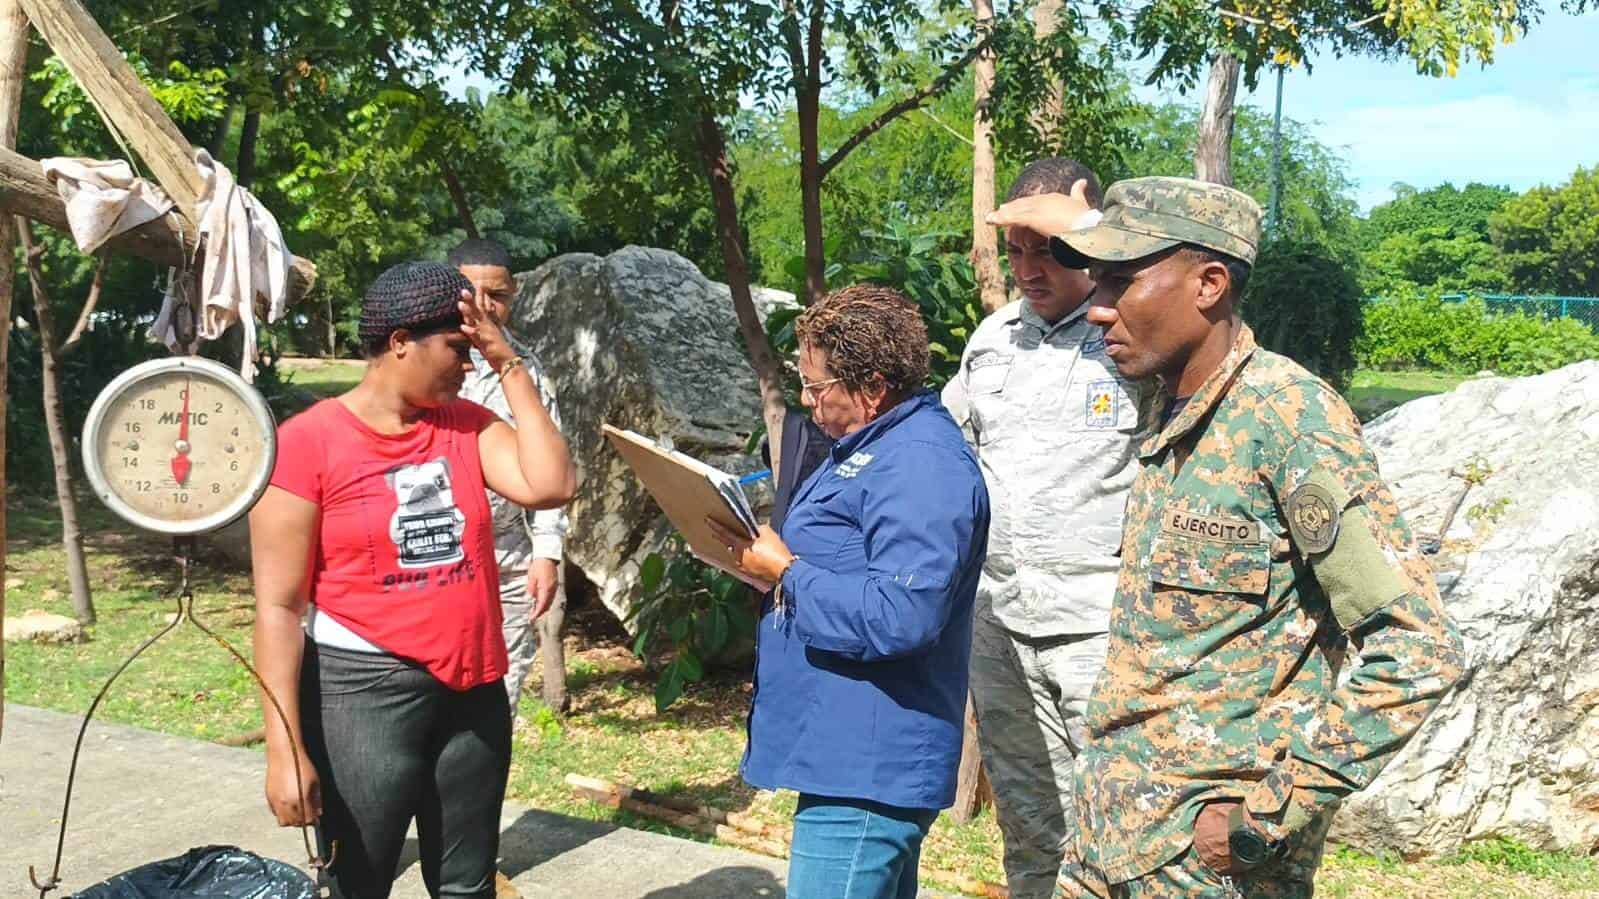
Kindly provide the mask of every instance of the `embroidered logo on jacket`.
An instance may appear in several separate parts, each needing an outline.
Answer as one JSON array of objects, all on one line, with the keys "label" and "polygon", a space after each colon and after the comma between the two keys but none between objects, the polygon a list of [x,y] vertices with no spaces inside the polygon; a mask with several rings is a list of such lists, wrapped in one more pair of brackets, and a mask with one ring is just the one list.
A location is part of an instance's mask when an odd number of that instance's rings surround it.
[{"label": "embroidered logo on jacket", "polygon": [[873,455],[863,452],[857,452],[844,462],[838,465],[836,470],[839,477],[846,478],[853,478],[868,464],[873,460]]},{"label": "embroidered logo on jacket", "polygon": [[1116,428],[1119,416],[1119,395],[1120,387],[1117,381],[1112,379],[1091,380],[1087,385],[1085,395],[1085,426],[1089,428],[1107,429]]}]

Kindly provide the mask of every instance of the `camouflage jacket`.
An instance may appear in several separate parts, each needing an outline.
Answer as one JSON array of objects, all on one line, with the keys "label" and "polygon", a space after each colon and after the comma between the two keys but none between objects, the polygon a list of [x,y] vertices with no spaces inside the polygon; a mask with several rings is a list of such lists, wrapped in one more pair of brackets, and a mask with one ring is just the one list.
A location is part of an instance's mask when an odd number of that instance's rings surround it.
[{"label": "camouflage jacket", "polygon": [[1138,468],[1136,450],[1141,432],[1154,424],[1154,384],[1122,380],[1105,354],[1103,330],[1085,320],[1086,303],[1055,324],[1046,323],[1025,301],[1005,305],[982,321],[965,348],[960,369],[944,388],[942,401],[961,426],[981,465],[993,509],[989,543],[977,600],[978,611],[1009,631],[1032,638],[1105,632],[1119,564],[1116,558],[1127,494]]},{"label": "camouflage jacket", "polygon": [[[1143,463],[1127,508],[1108,657],[1087,709],[1090,742],[1078,763],[1080,849],[1114,883],[1147,874],[1187,849],[1200,805],[1218,799],[1244,800],[1259,829],[1272,838],[1287,839],[1335,800],[1368,784],[1411,736],[1461,672],[1461,641],[1440,599],[1428,562],[1421,556],[1348,406],[1331,388],[1285,357],[1258,348],[1245,326],[1224,361],[1176,416],[1138,449]],[[1358,657],[1341,681],[1340,669],[1351,646]]]}]

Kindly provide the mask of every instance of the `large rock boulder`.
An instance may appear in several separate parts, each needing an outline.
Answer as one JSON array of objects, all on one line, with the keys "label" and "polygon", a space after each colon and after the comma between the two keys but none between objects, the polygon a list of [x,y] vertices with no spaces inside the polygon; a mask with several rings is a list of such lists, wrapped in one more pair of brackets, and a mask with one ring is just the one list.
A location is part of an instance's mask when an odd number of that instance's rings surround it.
[{"label": "large rock boulder", "polygon": [[[658,439],[667,438],[677,449],[729,471],[748,472],[759,468],[759,457],[746,452],[751,434],[762,425],[757,384],[738,333],[728,287],[705,278],[689,260],[665,250],[628,247],[603,258],[588,254],[565,254],[520,277],[520,293],[512,308],[511,328],[533,348],[556,386],[566,436],[582,477],[577,497],[569,508],[568,559],[580,567],[605,605],[624,619],[638,598],[639,567],[645,558],[664,546],[672,530],[639,481],[600,434],[606,423]],[[761,313],[793,301],[792,295],[764,290],[756,292]]]},{"label": "large rock boulder", "polygon": [[1599,362],[1589,361],[1533,378],[1471,380],[1449,394],[1415,400],[1377,419],[1367,429],[1368,438],[1418,537],[1434,537],[1470,477],[1482,482],[1471,487],[1443,538],[1435,564],[1442,593],[1465,638],[1469,668],[1464,682],[1444,700],[1404,752],[1369,788],[1347,801],[1335,821],[1334,838],[1369,850],[1388,849],[1410,856],[1450,852],[1466,839],[1509,836],[1536,847],[1591,852],[1599,847]]},{"label": "large rock boulder", "polygon": [[31,608],[19,617],[6,617],[3,622],[3,638],[5,642],[34,642],[50,644],[63,644],[83,642],[87,640],[87,634],[81,623],[72,618]]}]

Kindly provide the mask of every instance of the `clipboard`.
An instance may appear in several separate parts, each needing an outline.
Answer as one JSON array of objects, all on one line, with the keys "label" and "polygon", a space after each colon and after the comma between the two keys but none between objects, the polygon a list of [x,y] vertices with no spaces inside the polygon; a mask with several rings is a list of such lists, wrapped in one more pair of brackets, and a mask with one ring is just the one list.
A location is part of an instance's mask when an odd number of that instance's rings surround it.
[{"label": "clipboard", "polygon": [[762,591],[770,590],[773,585],[741,571],[726,546],[718,540],[704,519],[711,518],[731,531],[745,533],[753,539],[758,530],[758,524],[737,477],[680,452],[666,449],[655,441],[638,433],[604,424],[601,429],[608,441],[634,472],[677,530],[682,534],[692,554],[704,562]]}]

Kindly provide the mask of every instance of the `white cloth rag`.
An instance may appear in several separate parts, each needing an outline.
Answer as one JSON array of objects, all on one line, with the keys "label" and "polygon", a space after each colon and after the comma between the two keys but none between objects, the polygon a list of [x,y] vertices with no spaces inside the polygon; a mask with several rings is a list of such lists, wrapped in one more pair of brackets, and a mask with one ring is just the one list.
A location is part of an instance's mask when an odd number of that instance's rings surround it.
[{"label": "white cloth rag", "polygon": [[93,253],[111,238],[162,216],[175,204],[158,185],[137,177],[126,161],[104,161],[82,158],[58,157],[43,160],[41,164],[46,179],[52,183],[65,205],[71,233],[78,248],[85,253]]},{"label": "white cloth rag", "polygon": [[[199,149],[194,159],[205,184],[197,203],[198,233],[204,252],[195,319],[197,339],[216,340],[236,321],[243,327],[244,356],[240,371],[247,381],[253,381],[257,353],[255,300],[263,299],[269,324],[284,317],[291,259],[274,216],[245,189],[239,186],[228,169]],[[175,204],[157,185],[136,177],[127,162],[53,157],[42,162],[46,177],[53,181],[67,208],[68,219],[76,244],[86,253],[99,248],[107,239],[165,214]],[[179,339],[177,315],[186,274],[173,268],[160,312],[150,334],[175,351],[190,351]]]}]

